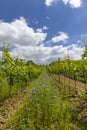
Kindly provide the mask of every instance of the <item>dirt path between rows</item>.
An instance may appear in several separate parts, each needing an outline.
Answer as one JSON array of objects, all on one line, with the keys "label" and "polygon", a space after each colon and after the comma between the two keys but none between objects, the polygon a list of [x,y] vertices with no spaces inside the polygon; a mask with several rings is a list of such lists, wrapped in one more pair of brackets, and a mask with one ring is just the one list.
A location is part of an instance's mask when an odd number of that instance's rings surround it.
[{"label": "dirt path between rows", "polygon": [[[60,75],[60,83],[65,84],[67,85],[65,86],[70,86],[68,85],[75,87],[75,80],[71,79],[72,78],[65,77],[62,75]],[[87,89],[87,84],[85,85],[86,84],[79,81],[76,81],[76,85],[77,91],[86,91]],[[57,81],[59,82],[59,76],[55,74],[53,76],[56,80]],[[64,79],[64,78],[65,78],[66,79]],[[65,80],[65,83],[64,81]]]},{"label": "dirt path between rows", "polygon": [[8,99],[1,103],[0,104],[0,130],[7,130],[6,127],[6,125],[7,121],[11,119],[15,114],[18,109],[22,107],[23,103],[26,98],[27,94],[29,91],[30,90],[28,90],[20,92],[16,95],[15,95],[12,97]]},{"label": "dirt path between rows", "polygon": [[[85,91],[87,87],[87,85],[85,86],[85,83],[83,83],[79,81],[76,81],[76,87],[78,91]],[[72,79],[70,78],[65,77],[65,82],[69,84],[70,83],[71,86],[75,86],[75,80]],[[60,76],[61,79],[64,81],[64,76]],[[86,87],[86,88],[85,87]]]}]

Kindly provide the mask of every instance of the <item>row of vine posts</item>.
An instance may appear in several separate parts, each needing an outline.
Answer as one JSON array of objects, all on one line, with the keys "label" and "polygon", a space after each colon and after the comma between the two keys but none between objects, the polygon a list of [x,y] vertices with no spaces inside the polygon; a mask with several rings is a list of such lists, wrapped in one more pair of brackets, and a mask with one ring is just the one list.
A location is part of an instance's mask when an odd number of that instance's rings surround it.
[{"label": "row of vine posts", "polygon": [[[61,83],[61,77],[62,75],[63,77],[62,78],[64,78],[63,82],[64,86],[64,91],[65,89],[65,85],[66,77],[69,77],[67,78],[69,82],[68,83],[69,90],[70,92],[70,88],[72,84],[71,85],[71,80],[72,78],[75,82],[75,93],[77,93],[77,81],[83,82],[84,83],[84,87],[87,94],[87,85],[86,87],[87,79],[87,60],[84,58],[87,58],[87,45],[85,45],[83,54],[82,55],[82,59],[80,65],[81,65],[80,68],[81,69],[80,71],[77,67],[73,68],[73,73],[74,77],[72,76],[71,71],[72,68],[71,67],[72,61],[69,56],[68,54],[67,57],[63,62],[67,62],[67,67],[66,65],[62,74],[61,69],[63,68],[60,68],[64,66],[61,66],[61,62],[62,62],[60,58],[58,58],[58,82]],[[82,76],[80,79],[80,75],[79,74],[81,70],[82,72],[83,78]],[[67,69],[68,71],[68,76],[67,73]],[[65,65],[65,64],[66,63],[62,64]],[[83,79],[82,81],[81,78]]]}]

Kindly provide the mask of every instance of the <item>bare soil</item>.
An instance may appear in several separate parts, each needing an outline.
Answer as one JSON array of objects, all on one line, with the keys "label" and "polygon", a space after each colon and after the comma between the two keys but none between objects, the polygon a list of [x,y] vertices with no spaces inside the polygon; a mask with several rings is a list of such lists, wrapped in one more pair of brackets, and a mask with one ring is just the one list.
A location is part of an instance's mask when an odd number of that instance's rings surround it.
[{"label": "bare soil", "polygon": [[0,104],[0,130],[8,130],[6,128],[6,124],[8,121],[9,120],[14,116],[18,109],[22,107],[23,104],[25,99],[26,99],[27,93],[29,90],[28,91],[24,92],[26,91],[22,92],[24,91],[17,93],[19,94],[12,96],[14,97],[11,97],[3,102],[1,103]]},{"label": "bare soil", "polygon": [[[75,80],[71,79],[72,78],[65,77],[62,75],[60,75],[60,82],[64,82],[64,77],[65,79],[65,84],[69,85],[70,83],[70,86],[75,86]],[[84,83],[77,80],[76,83],[77,92],[78,91],[86,91],[87,87],[87,84]],[[55,76],[57,81],[59,77],[56,75]]]}]

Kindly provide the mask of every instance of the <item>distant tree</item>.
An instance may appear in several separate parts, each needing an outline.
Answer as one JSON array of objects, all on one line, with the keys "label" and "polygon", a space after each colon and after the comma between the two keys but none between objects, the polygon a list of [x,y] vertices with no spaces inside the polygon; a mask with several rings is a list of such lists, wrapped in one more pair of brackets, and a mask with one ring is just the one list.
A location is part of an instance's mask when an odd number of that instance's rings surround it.
[{"label": "distant tree", "polygon": [[82,55],[82,59],[83,59],[87,58],[87,44],[84,44],[84,50]]}]

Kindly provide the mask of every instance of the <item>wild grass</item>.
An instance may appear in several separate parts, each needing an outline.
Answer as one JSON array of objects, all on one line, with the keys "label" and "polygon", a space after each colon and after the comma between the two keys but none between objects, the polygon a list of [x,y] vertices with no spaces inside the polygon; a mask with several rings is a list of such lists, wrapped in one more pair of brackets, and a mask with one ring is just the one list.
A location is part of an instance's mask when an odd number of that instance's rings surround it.
[{"label": "wild grass", "polygon": [[[31,91],[26,100],[26,102],[23,108],[16,113],[18,114],[14,117],[13,121],[10,122],[10,127],[13,126],[13,129],[20,130],[20,129],[23,130],[68,130],[70,129],[69,124],[70,126],[70,117],[69,104],[68,104],[62,100],[62,95],[63,94],[59,93],[58,88],[53,85],[51,80],[45,72],[46,75],[43,78],[44,74],[40,77],[44,80],[40,80],[39,78],[39,83],[35,83],[37,84],[35,88],[35,84]],[[49,78],[49,80],[47,79]]]}]

